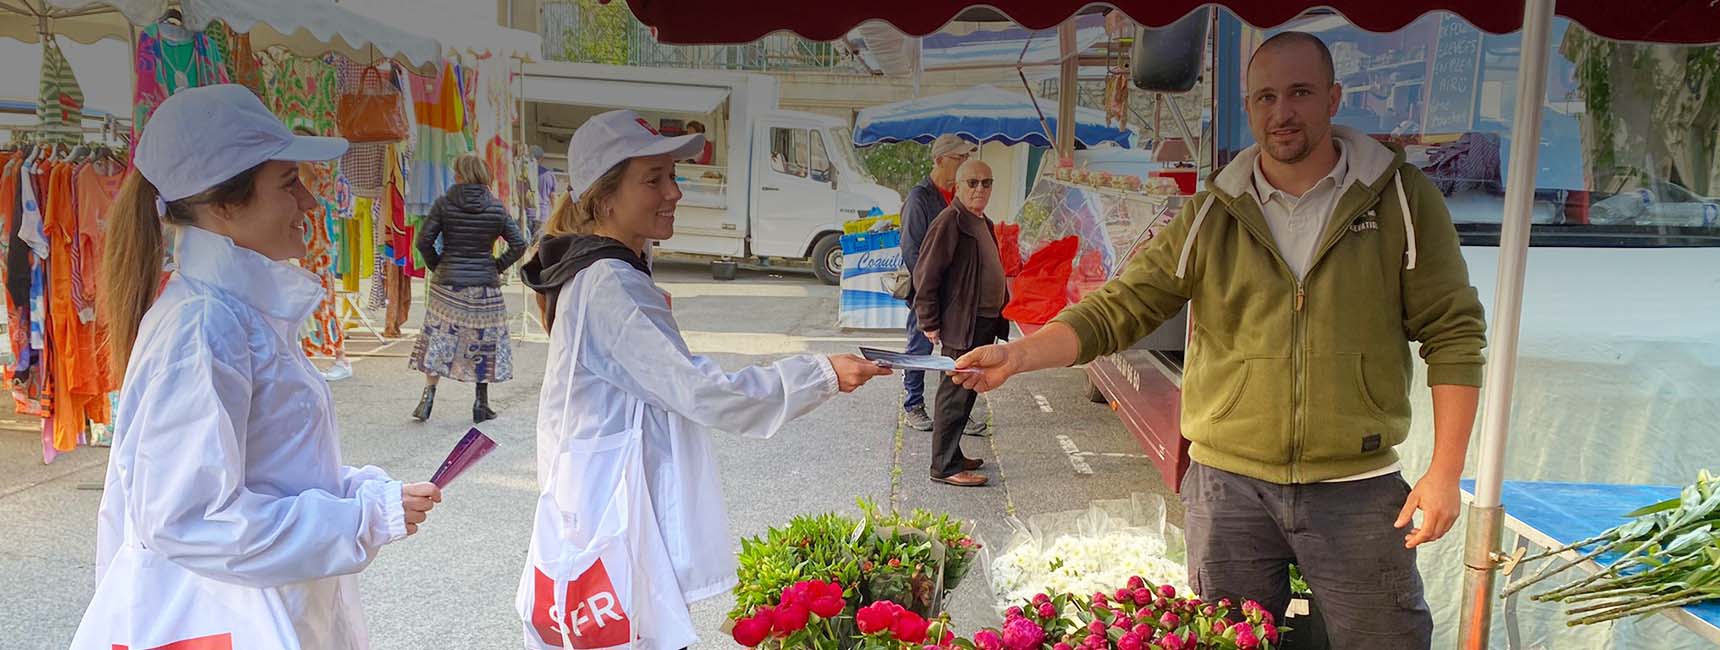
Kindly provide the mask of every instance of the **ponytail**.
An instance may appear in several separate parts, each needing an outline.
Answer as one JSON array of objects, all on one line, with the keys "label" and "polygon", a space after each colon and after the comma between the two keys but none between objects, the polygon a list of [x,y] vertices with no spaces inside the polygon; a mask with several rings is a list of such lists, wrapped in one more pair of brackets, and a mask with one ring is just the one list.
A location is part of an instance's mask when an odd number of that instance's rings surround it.
[{"label": "ponytail", "polygon": [[157,206],[159,194],[154,185],[135,170],[128,174],[110,210],[100,275],[102,288],[100,311],[107,331],[112,375],[117,378],[124,376],[142,319],[154,300],[165,256],[164,232]]},{"label": "ponytail", "polygon": [[123,378],[144,317],[157,297],[167,251],[164,224],[184,226],[195,224],[194,204],[215,204],[235,206],[248,204],[254,196],[256,178],[263,165],[257,165],[195,196],[163,203],[157,188],[138,171],[132,170],[124,181],[107,216],[107,233],[99,277],[101,288],[99,313],[106,332],[113,378]]}]

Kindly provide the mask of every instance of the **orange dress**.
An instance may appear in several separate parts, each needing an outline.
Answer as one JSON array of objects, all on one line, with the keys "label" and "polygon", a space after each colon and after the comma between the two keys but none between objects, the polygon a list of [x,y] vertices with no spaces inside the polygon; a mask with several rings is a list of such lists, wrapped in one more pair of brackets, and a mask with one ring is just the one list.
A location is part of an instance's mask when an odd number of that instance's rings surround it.
[{"label": "orange dress", "polygon": [[54,391],[53,448],[61,452],[74,450],[89,421],[109,422],[108,403],[101,389],[93,313],[80,314],[73,300],[74,285],[81,284],[82,274],[77,268],[79,260],[75,244],[78,221],[72,180],[74,168],[68,164],[55,164],[48,173],[48,199],[44,203],[44,224],[50,245],[48,344]]}]

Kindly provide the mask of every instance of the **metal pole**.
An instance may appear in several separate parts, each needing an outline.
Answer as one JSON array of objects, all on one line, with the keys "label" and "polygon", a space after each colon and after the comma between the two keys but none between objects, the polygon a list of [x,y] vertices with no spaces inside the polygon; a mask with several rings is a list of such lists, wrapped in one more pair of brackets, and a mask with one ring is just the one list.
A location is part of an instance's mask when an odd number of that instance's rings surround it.
[{"label": "metal pole", "polygon": [[1059,103],[1056,147],[1061,159],[1060,164],[1072,160],[1075,138],[1075,110],[1077,102],[1077,90],[1076,86],[1079,69],[1079,62],[1076,53],[1076,27],[1074,17],[1070,17],[1058,26],[1059,45],[1062,62],[1059,78]]},{"label": "metal pole", "polygon": [[1540,136],[1541,111],[1544,101],[1554,0],[1526,0],[1509,167],[1510,173],[1505,200],[1490,342],[1492,351],[1486,373],[1480,454],[1475,501],[1470,505],[1466,542],[1462,618],[1464,649],[1483,650],[1488,647],[1497,568],[1504,556],[1499,550],[1504,513],[1500,498],[1510,420],[1513,383],[1516,372],[1522,300]]}]

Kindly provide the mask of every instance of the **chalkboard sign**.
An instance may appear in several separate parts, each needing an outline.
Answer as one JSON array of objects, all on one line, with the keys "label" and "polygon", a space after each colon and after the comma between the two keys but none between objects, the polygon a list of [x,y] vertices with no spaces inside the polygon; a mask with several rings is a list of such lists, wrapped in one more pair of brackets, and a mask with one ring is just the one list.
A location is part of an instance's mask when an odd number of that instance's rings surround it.
[{"label": "chalkboard sign", "polygon": [[1475,116],[1482,51],[1482,33],[1456,16],[1444,15],[1441,19],[1434,56],[1430,66],[1422,130],[1423,134],[1463,132],[1471,130]]}]

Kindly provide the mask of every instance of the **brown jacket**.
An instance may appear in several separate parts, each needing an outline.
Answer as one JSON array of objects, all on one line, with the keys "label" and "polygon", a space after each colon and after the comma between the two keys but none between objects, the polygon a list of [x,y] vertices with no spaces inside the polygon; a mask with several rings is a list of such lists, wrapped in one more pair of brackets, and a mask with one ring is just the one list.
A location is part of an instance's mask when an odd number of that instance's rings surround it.
[{"label": "brown jacket", "polygon": [[996,248],[994,225],[988,218],[969,211],[958,199],[936,217],[926,231],[912,275],[915,289],[913,303],[919,326],[923,331],[937,331],[945,349],[971,350],[973,330],[977,318],[981,264],[978,256],[982,253],[979,237],[990,237]]}]

